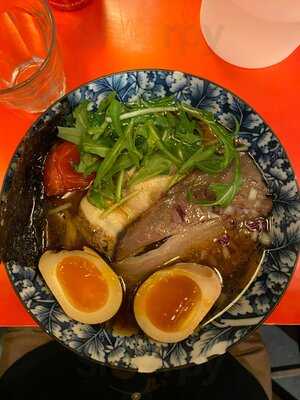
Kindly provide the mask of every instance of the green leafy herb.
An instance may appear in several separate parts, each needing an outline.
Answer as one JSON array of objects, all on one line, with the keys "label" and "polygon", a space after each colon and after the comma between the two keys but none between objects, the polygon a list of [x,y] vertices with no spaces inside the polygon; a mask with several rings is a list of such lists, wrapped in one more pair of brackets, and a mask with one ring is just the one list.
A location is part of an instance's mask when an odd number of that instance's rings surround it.
[{"label": "green leafy herb", "polygon": [[239,158],[236,158],[235,163],[236,163],[235,168],[234,177],[231,183],[214,183],[209,185],[209,189],[216,195],[216,199],[212,201],[199,200],[195,200],[190,190],[188,193],[188,199],[192,202],[204,206],[217,206],[226,207],[231,204],[235,196],[238,192],[241,186],[242,181],[241,177],[240,164]]},{"label": "green leafy herb", "polygon": [[120,201],[122,197],[122,189],[124,181],[124,170],[121,170],[118,175],[116,186],[116,192],[115,197],[117,202],[121,202]]},{"label": "green leafy herb", "polygon": [[165,175],[169,174],[172,166],[172,162],[160,153],[155,153],[145,161],[144,165],[139,169],[137,173],[133,175],[132,179],[128,182],[130,186],[135,185],[142,182],[155,177],[159,175]]},{"label": "green leafy herb", "polygon": [[109,153],[110,149],[110,148],[101,144],[97,144],[85,143],[82,145],[82,149],[83,151],[88,153],[97,155],[103,158],[105,158],[108,153]]},{"label": "green leafy herb", "polygon": [[120,136],[116,143],[114,145],[109,151],[102,163],[101,163],[99,168],[95,179],[94,184],[100,186],[101,182],[101,181],[109,171],[110,169],[113,165],[119,155],[124,148],[126,143],[126,138],[128,134],[133,128],[133,121],[131,121],[126,130],[125,134]]},{"label": "green leafy herb", "polygon": [[109,171],[106,176],[107,178],[111,178],[112,177],[121,171],[121,170],[128,171],[134,167],[132,160],[128,153],[123,153],[125,154],[121,154],[117,159],[114,164]]},{"label": "green leafy herb", "polygon": [[[190,201],[200,202],[203,206],[216,205],[225,207],[231,202],[239,189],[241,182],[239,162],[239,155],[235,146],[235,137],[239,130],[239,123],[234,116],[235,126],[233,133],[217,122],[211,113],[177,101],[173,96],[147,100],[141,99],[133,103],[124,104],[118,100],[116,93],[112,92],[104,98],[96,109],[87,101],[82,101],[74,110],[72,115],[63,122],[68,127],[58,127],[58,137],[76,144],[80,152],[80,162],[76,167],[77,171],[87,176],[96,171],[96,176],[88,195],[89,202],[109,213],[131,196],[135,185],[158,176],[170,175],[170,187],[179,181],[192,171],[199,170],[214,175],[220,173],[234,163],[234,174],[232,182],[225,184],[216,182],[209,187],[215,195],[215,200],[211,202],[194,198],[192,193],[188,194]],[[206,139],[206,128],[211,132],[212,140]]]},{"label": "green leafy herb", "polygon": [[95,136],[94,138],[97,139],[104,133],[109,124],[105,119],[104,122],[101,123],[101,125],[92,127],[88,129],[88,133]]},{"label": "green leafy herb", "polygon": [[[126,129],[125,133],[126,139],[126,144],[129,156],[131,158],[132,162],[135,166],[139,166],[140,161],[143,157],[143,156],[139,150],[137,148],[135,142],[136,136],[134,131],[132,130],[134,129]],[[133,123],[131,122],[130,122],[131,124]]]},{"label": "green leafy herb", "polygon": [[88,136],[88,138],[84,137],[80,144],[81,150],[83,152],[84,152],[92,154],[97,155],[102,158],[105,158],[108,153],[111,149],[112,145],[113,147],[114,141],[110,139],[112,138],[107,137],[103,137],[96,141],[97,140],[91,140]]},{"label": "green leafy herb", "polygon": [[196,168],[199,163],[200,162],[209,158],[213,155],[216,149],[216,146],[210,146],[205,149],[204,151],[202,147],[201,147],[183,164],[182,165],[177,173],[173,178],[169,186],[171,187],[172,186],[183,178],[188,173],[192,170]]},{"label": "green leafy herb", "polygon": [[81,154],[80,158],[80,162],[79,164],[75,166],[75,170],[80,173],[82,173],[86,176],[88,176],[97,171],[100,162],[98,157],[93,155],[86,152],[85,152]]},{"label": "green leafy herb", "polygon": [[107,117],[111,118],[112,125],[116,132],[117,132],[118,136],[122,136],[123,131],[120,119],[121,112],[122,108],[120,102],[113,98],[109,105],[106,113]]},{"label": "green leafy herb", "polygon": [[125,120],[137,117],[146,116],[144,115],[159,113],[171,112],[175,112],[178,111],[177,107],[175,106],[164,106],[160,107],[151,107],[129,112],[125,113],[120,116],[120,120]]},{"label": "green leafy herb", "polygon": [[241,124],[233,114],[232,116],[235,122],[235,126],[234,130],[232,134],[234,135],[232,136],[237,136],[240,130],[240,124]]},{"label": "green leafy herb", "polygon": [[123,197],[120,201],[116,203],[111,206],[106,210],[104,212],[102,215],[103,218],[110,214],[112,212],[126,202],[137,195],[139,192],[137,191],[136,191],[129,193],[127,196]]},{"label": "green leafy herb", "polygon": [[116,93],[114,92],[112,92],[102,100],[99,104],[97,111],[98,114],[104,113],[107,109],[113,100],[116,99]]},{"label": "green leafy herb", "polygon": [[88,126],[89,126],[88,107],[90,103],[86,100],[84,100],[75,108],[73,114],[75,121],[75,125],[79,130],[83,131],[87,130]]},{"label": "green leafy herb", "polygon": [[169,151],[158,134],[153,124],[149,123],[147,124],[149,131],[150,137],[152,137],[152,140],[157,146],[161,151],[161,152],[165,154],[166,157],[176,165],[179,166],[180,164],[180,160]]},{"label": "green leafy herb", "polygon": [[81,136],[81,132],[75,127],[58,127],[58,137],[65,140],[78,145],[79,143],[80,145]]},{"label": "green leafy herb", "polygon": [[88,199],[91,204],[100,209],[104,209],[108,207],[108,204],[103,195],[97,190],[96,190],[93,188],[88,194]]}]

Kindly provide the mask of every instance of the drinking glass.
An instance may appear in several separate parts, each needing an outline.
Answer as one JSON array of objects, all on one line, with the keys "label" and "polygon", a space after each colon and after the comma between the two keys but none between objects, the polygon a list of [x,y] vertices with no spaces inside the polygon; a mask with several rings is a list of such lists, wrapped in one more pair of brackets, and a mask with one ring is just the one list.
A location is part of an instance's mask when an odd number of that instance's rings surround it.
[{"label": "drinking glass", "polygon": [[56,38],[56,29],[54,19],[47,2],[43,0],[0,0],[0,101],[12,107],[22,109],[31,113],[44,111],[47,107],[65,93],[65,76]]}]

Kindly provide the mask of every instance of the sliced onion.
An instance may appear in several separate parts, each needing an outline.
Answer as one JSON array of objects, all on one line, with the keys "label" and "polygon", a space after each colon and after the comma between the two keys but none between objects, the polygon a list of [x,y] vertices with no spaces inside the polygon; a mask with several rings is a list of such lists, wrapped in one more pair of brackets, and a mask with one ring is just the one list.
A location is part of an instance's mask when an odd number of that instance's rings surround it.
[{"label": "sliced onion", "polygon": [[61,198],[61,199],[65,199],[71,196],[74,192],[66,192]]},{"label": "sliced onion", "polygon": [[231,206],[229,206],[225,208],[224,213],[224,214],[229,215],[233,214],[234,210],[235,209]]},{"label": "sliced onion", "polygon": [[258,237],[258,232],[256,231],[252,231],[250,236],[253,241],[256,241]]},{"label": "sliced onion", "polygon": [[227,233],[225,233],[225,234],[216,240],[220,245],[224,246],[228,246],[230,242],[230,239]]},{"label": "sliced onion", "polygon": [[248,151],[249,147],[246,145],[243,145],[236,147],[236,150],[239,152],[244,152]]},{"label": "sliced onion", "polygon": [[251,187],[248,197],[249,202],[250,201],[252,201],[256,200],[257,196],[257,190],[255,188]]},{"label": "sliced onion", "polygon": [[219,215],[214,213],[210,211],[208,213],[208,218],[210,219],[219,218]]},{"label": "sliced onion", "polygon": [[68,248],[74,248],[74,244],[75,246],[77,242],[77,230],[75,225],[71,219],[67,219],[66,222],[66,229],[64,241],[64,245]]},{"label": "sliced onion", "polygon": [[261,217],[258,217],[253,220],[249,220],[245,222],[245,227],[250,231],[259,231],[257,232],[267,231],[268,229],[268,221],[265,219]]},{"label": "sliced onion", "polygon": [[229,259],[231,257],[228,247],[222,247],[222,251],[224,258],[225,259]]},{"label": "sliced onion", "polygon": [[49,210],[48,213],[49,215],[54,214],[56,214],[67,209],[71,207],[73,205],[70,203],[66,203],[64,204]]},{"label": "sliced onion", "polygon": [[259,240],[262,244],[266,246],[270,246],[272,242],[270,235],[265,232],[261,232],[259,236]]},{"label": "sliced onion", "polygon": [[201,249],[200,255],[200,259],[203,260],[207,257],[208,253],[207,250],[203,249],[202,251]]}]

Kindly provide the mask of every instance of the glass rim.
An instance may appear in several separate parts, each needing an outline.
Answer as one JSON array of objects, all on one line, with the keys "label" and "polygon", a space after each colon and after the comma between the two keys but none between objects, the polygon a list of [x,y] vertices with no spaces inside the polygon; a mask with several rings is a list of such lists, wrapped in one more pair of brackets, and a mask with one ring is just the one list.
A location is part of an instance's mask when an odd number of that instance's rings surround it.
[{"label": "glass rim", "polygon": [[36,71],[26,79],[16,85],[2,89],[0,89],[0,95],[10,93],[20,88],[22,88],[26,86],[30,83],[37,77],[38,77],[45,68],[46,67],[48,63],[53,50],[56,39],[56,27],[53,15],[48,3],[46,0],[39,0],[42,5],[43,5],[50,22],[51,35],[50,38],[50,44],[46,58],[44,60],[37,71]]}]

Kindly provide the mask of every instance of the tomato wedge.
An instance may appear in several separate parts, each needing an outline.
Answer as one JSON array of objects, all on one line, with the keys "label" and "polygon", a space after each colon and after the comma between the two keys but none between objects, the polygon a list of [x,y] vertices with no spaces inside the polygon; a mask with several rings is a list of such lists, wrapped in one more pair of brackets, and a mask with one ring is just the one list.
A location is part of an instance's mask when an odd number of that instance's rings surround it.
[{"label": "tomato wedge", "polygon": [[94,178],[94,174],[87,177],[82,174],[77,172],[73,167],[80,162],[80,155],[76,145],[68,142],[63,142],[54,147],[49,153],[45,162],[44,175],[44,184],[46,195],[49,196],[62,195],[69,191],[82,190],[87,188]]}]

